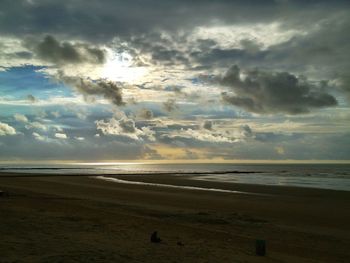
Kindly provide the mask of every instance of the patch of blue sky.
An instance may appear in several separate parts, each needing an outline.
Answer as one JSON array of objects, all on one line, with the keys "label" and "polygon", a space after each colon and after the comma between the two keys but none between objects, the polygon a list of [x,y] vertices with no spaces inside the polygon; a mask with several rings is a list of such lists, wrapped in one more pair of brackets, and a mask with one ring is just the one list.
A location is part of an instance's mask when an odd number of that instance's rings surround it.
[{"label": "patch of blue sky", "polygon": [[11,99],[22,99],[26,98],[29,94],[39,99],[46,99],[50,97],[60,96],[63,97],[70,97],[74,94],[72,90],[61,83],[56,82],[52,80],[49,76],[40,70],[45,69],[45,67],[28,65],[24,65],[26,66],[9,68],[6,70],[0,72],[0,96],[4,98]]},{"label": "patch of blue sky", "polygon": [[34,115],[35,113],[35,109],[27,106],[23,106],[19,105],[17,106],[2,104],[0,104],[0,121],[3,120],[4,120],[4,118],[12,117],[15,113],[24,114]]},{"label": "patch of blue sky", "polygon": [[215,75],[205,75],[207,76],[199,77],[195,77],[187,79],[188,80],[194,85],[204,85],[209,83],[215,80]]},{"label": "patch of blue sky", "polygon": [[164,91],[172,92],[176,91],[180,91],[185,88],[184,86],[180,85],[167,85],[169,86],[165,86]]}]

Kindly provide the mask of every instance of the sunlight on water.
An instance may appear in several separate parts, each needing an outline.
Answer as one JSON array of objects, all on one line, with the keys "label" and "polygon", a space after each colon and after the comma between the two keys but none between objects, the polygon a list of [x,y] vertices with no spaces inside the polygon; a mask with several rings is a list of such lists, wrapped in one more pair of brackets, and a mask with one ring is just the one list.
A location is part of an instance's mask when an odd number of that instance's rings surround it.
[{"label": "sunlight on water", "polygon": [[118,166],[135,165],[142,165],[147,163],[137,162],[85,162],[83,163],[73,163],[70,165],[74,165],[91,166],[114,166],[112,165]]},{"label": "sunlight on water", "polygon": [[31,164],[11,165],[0,164],[0,172],[7,172],[41,174],[59,174],[100,175],[139,174],[166,173],[170,176],[186,176],[194,180],[215,181],[220,182],[252,184],[291,186],[330,189],[350,191],[350,165],[346,164],[227,164],[229,163],[195,164],[157,164],[147,163],[93,162],[88,163],[60,164],[52,165],[35,165]]}]

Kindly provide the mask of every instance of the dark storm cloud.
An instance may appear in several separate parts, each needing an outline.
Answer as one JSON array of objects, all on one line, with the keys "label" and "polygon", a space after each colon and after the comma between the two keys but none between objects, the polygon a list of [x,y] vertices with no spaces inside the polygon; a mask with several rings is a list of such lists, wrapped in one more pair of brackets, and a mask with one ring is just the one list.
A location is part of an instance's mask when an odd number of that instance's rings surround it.
[{"label": "dark storm cloud", "polygon": [[213,126],[213,125],[212,121],[206,120],[203,124],[203,128],[207,130],[212,130]]},{"label": "dark storm cloud", "polygon": [[[301,29],[304,34],[297,34],[288,40],[277,44],[272,45],[266,48],[262,48],[257,41],[249,39],[245,39],[240,42],[241,47],[237,48],[223,48],[213,44],[204,48],[199,48],[197,51],[190,53],[192,61],[207,67],[223,67],[233,63],[248,66],[258,66],[271,67],[303,72],[311,66],[318,69],[325,68],[332,71],[342,71],[349,66],[350,46],[350,18],[348,13],[340,11],[333,14],[329,13],[322,21],[317,21],[316,25],[311,26],[307,25]],[[322,74],[327,73],[327,78],[330,77],[329,72],[323,70]],[[286,25],[281,23],[281,31]]]},{"label": "dark storm cloud", "polygon": [[57,64],[63,64],[70,63],[74,64],[87,62],[90,63],[102,64],[105,60],[105,52],[104,50],[81,43],[77,43],[73,44],[68,42],[60,42],[52,36],[48,35],[42,40],[40,42],[33,38],[30,38],[25,41],[25,45],[39,58],[45,61],[51,62]]},{"label": "dark storm cloud", "polygon": [[[214,45],[209,48],[190,53],[192,62],[198,64],[199,69],[206,69],[222,67],[234,64],[246,67],[260,67],[268,69],[276,69],[298,73],[306,73],[317,79],[321,78],[326,79],[337,80],[341,89],[350,97],[350,85],[348,69],[350,65],[350,18],[346,9],[344,11],[340,10],[334,13],[330,13],[323,19],[311,26],[305,26],[303,29],[307,34],[296,35],[287,41],[261,49],[258,44],[250,40],[247,42],[245,39],[241,48],[220,48]],[[285,26],[282,22],[282,28]]]},{"label": "dark storm cloud", "polygon": [[28,94],[26,98],[29,102],[33,103],[37,102],[37,100],[32,94],[29,94],[29,96]]},{"label": "dark storm cloud", "polygon": [[153,51],[152,54],[152,60],[157,63],[157,62],[161,62],[159,63],[166,62],[163,64],[167,65],[182,64],[186,64],[189,62],[188,60],[183,53],[175,49],[171,49],[160,46],[155,46]]},{"label": "dark storm cloud", "polygon": [[[320,108],[338,105],[336,99],[331,95],[321,91],[319,86],[311,83],[304,78],[296,76],[287,72],[269,72],[259,71],[258,69],[242,72],[239,67],[235,65],[229,69],[223,77],[219,80],[220,84],[231,88],[233,93],[224,92],[222,95],[224,102],[243,108],[248,111],[258,113],[276,113],[280,112],[294,114],[306,113],[315,108]],[[244,74],[244,79],[239,75]]]},{"label": "dark storm cloud", "polygon": [[346,7],[343,9],[339,7],[343,2],[337,2],[329,8],[329,12],[321,18],[314,17],[314,12],[325,11],[321,8],[325,3],[321,3],[311,13],[310,5],[305,5],[305,10],[309,13],[307,19],[315,19],[311,25],[307,24],[305,19],[298,21],[280,21],[280,30],[289,29],[298,29],[302,31],[285,41],[263,48],[259,42],[253,39],[244,39],[240,41],[241,47],[227,48],[220,47],[218,43],[210,39],[199,39],[194,43],[189,43],[185,35],[174,34],[167,36],[155,33],[133,37],[130,41],[130,47],[150,56],[155,64],[161,63],[165,65],[182,65],[188,70],[210,70],[227,67],[235,63],[243,67],[259,67],[270,70],[276,70],[308,75],[313,79],[320,79],[335,80],[339,88],[350,98],[350,84],[348,70],[350,66],[350,19]]},{"label": "dark storm cloud", "polygon": [[[287,21],[296,25],[309,22],[321,18],[330,11],[348,6],[348,1],[279,1],[269,0],[265,1],[255,0],[239,0],[235,1],[221,0],[213,1],[205,0],[197,1],[175,0],[162,0],[128,1],[116,0],[96,1],[74,0],[76,1],[63,0],[58,2],[53,0],[35,0],[31,1],[23,0],[14,1],[4,0],[0,2],[0,10],[7,10],[0,16],[0,32],[4,34],[17,35],[43,33],[77,36],[92,40],[105,39],[110,39],[116,35],[128,35],[149,32],[159,29],[171,30],[186,29],[193,26],[206,24],[212,21],[218,21],[222,23],[243,23],[266,22],[277,20],[282,17]],[[308,10],[314,11],[306,16]]]},{"label": "dark storm cloud", "polygon": [[123,101],[122,90],[123,86],[121,83],[101,80],[97,81],[93,81],[88,79],[84,79],[79,77],[74,77],[66,76],[60,72],[57,77],[58,81],[61,81],[67,85],[72,87],[87,97],[91,95],[103,96],[106,99],[113,103],[114,105],[121,106],[125,105],[125,102]]},{"label": "dark storm cloud", "polygon": [[209,39],[197,39],[196,41],[190,40],[190,31],[186,34],[181,34],[175,33],[165,36],[161,33],[155,33],[129,38],[127,38],[128,43],[128,47],[122,46],[117,48],[123,49],[134,55],[135,64],[140,64],[144,63],[139,55],[149,55],[151,64],[169,66],[180,65],[189,70],[197,70],[210,69],[222,67],[227,67],[233,63],[246,65],[263,62],[271,53],[267,50],[260,50],[260,45],[252,40],[244,39],[240,42],[242,47],[238,48],[221,48],[216,41]]},{"label": "dark storm cloud", "polygon": [[[143,54],[148,54],[154,64],[175,65],[185,65],[189,69],[207,69],[238,64],[245,67],[258,66],[281,69],[293,72],[303,72],[306,67],[329,68],[319,73],[329,78],[334,77],[335,74],[344,75],[349,62],[349,18],[347,10],[350,6],[350,1],[277,1],[241,0],[235,1],[221,0],[215,1],[203,0],[199,1],[169,0],[159,1],[155,0],[135,1],[109,0],[103,1],[63,0],[59,2],[47,0],[20,0],[16,1],[4,0],[0,2],[0,10],[4,10],[0,17],[0,34],[21,37],[31,35],[36,39],[41,38],[44,33],[54,35],[64,40],[80,39],[103,44],[116,37],[128,44],[124,47],[133,56],[135,65],[144,65],[144,61],[138,58]],[[241,48],[219,48],[212,39],[198,39],[195,48],[188,48],[186,38],[196,26],[225,25],[253,25],[272,22],[280,24],[281,30],[300,29],[307,34],[295,37],[284,43],[261,50],[259,43],[251,39],[241,40]],[[69,42],[59,42],[50,36],[43,41],[36,41],[37,55],[52,62],[75,63],[82,61],[103,62],[103,51],[86,45],[81,46],[84,56],[79,53],[76,45]]]},{"label": "dark storm cloud", "polygon": [[265,64],[269,64],[275,67],[288,69],[297,72],[307,71],[311,68],[315,71],[314,75],[320,75],[324,78],[329,79],[335,79],[340,82],[339,86],[346,94],[350,94],[350,86],[348,70],[350,66],[350,16],[346,9],[342,12],[330,15],[330,17],[319,22],[314,30],[304,36],[296,37],[287,42],[271,47],[263,60]]},{"label": "dark storm cloud", "polygon": [[193,63],[197,64],[197,69],[209,69],[221,67],[225,67],[234,63],[238,63],[241,65],[251,64],[263,61],[266,57],[268,55],[268,51],[260,51],[252,52],[243,48],[238,48],[226,49],[215,47],[209,49],[196,51],[191,53],[190,54]]}]

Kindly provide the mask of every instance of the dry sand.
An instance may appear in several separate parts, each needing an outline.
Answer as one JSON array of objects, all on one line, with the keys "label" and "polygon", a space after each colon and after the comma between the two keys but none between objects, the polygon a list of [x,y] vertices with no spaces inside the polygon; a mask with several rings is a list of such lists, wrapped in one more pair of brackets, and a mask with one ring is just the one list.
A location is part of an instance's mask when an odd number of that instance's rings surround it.
[{"label": "dry sand", "polygon": [[[225,193],[139,185],[119,184],[82,176],[70,177],[55,176],[26,178],[22,177],[9,177],[2,173],[0,177],[0,189],[8,192],[9,196],[0,197],[0,262],[219,262],[350,262],[350,192],[289,187],[248,185],[195,181],[185,177],[155,176],[157,175],[119,177],[123,179],[168,184],[215,188],[249,192],[254,194]],[[255,256],[255,239],[265,239],[267,243],[267,255],[263,257]],[[159,244],[154,244],[149,241],[151,233],[156,230],[163,241]]]}]

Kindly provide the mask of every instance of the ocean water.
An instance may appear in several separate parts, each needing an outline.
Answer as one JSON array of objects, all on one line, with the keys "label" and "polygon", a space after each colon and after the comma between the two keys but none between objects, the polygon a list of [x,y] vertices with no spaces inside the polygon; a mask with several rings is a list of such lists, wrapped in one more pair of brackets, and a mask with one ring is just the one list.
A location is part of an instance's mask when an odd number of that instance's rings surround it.
[{"label": "ocean water", "polygon": [[217,164],[213,163],[207,164],[160,164],[138,163],[78,163],[74,164],[36,165],[31,164],[11,165],[0,164],[0,172],[33,173],[71,175],[77,174],[98,175],[105,176],[109,175],[128,174],[134,174],[157,173],[167,173],[171,176],[189,176],[194,180],[218,181],[234,183],[255,184],[289,186],[305,187],[340,190],[350,191],[350,164],[233,164],[223,163]]}]

